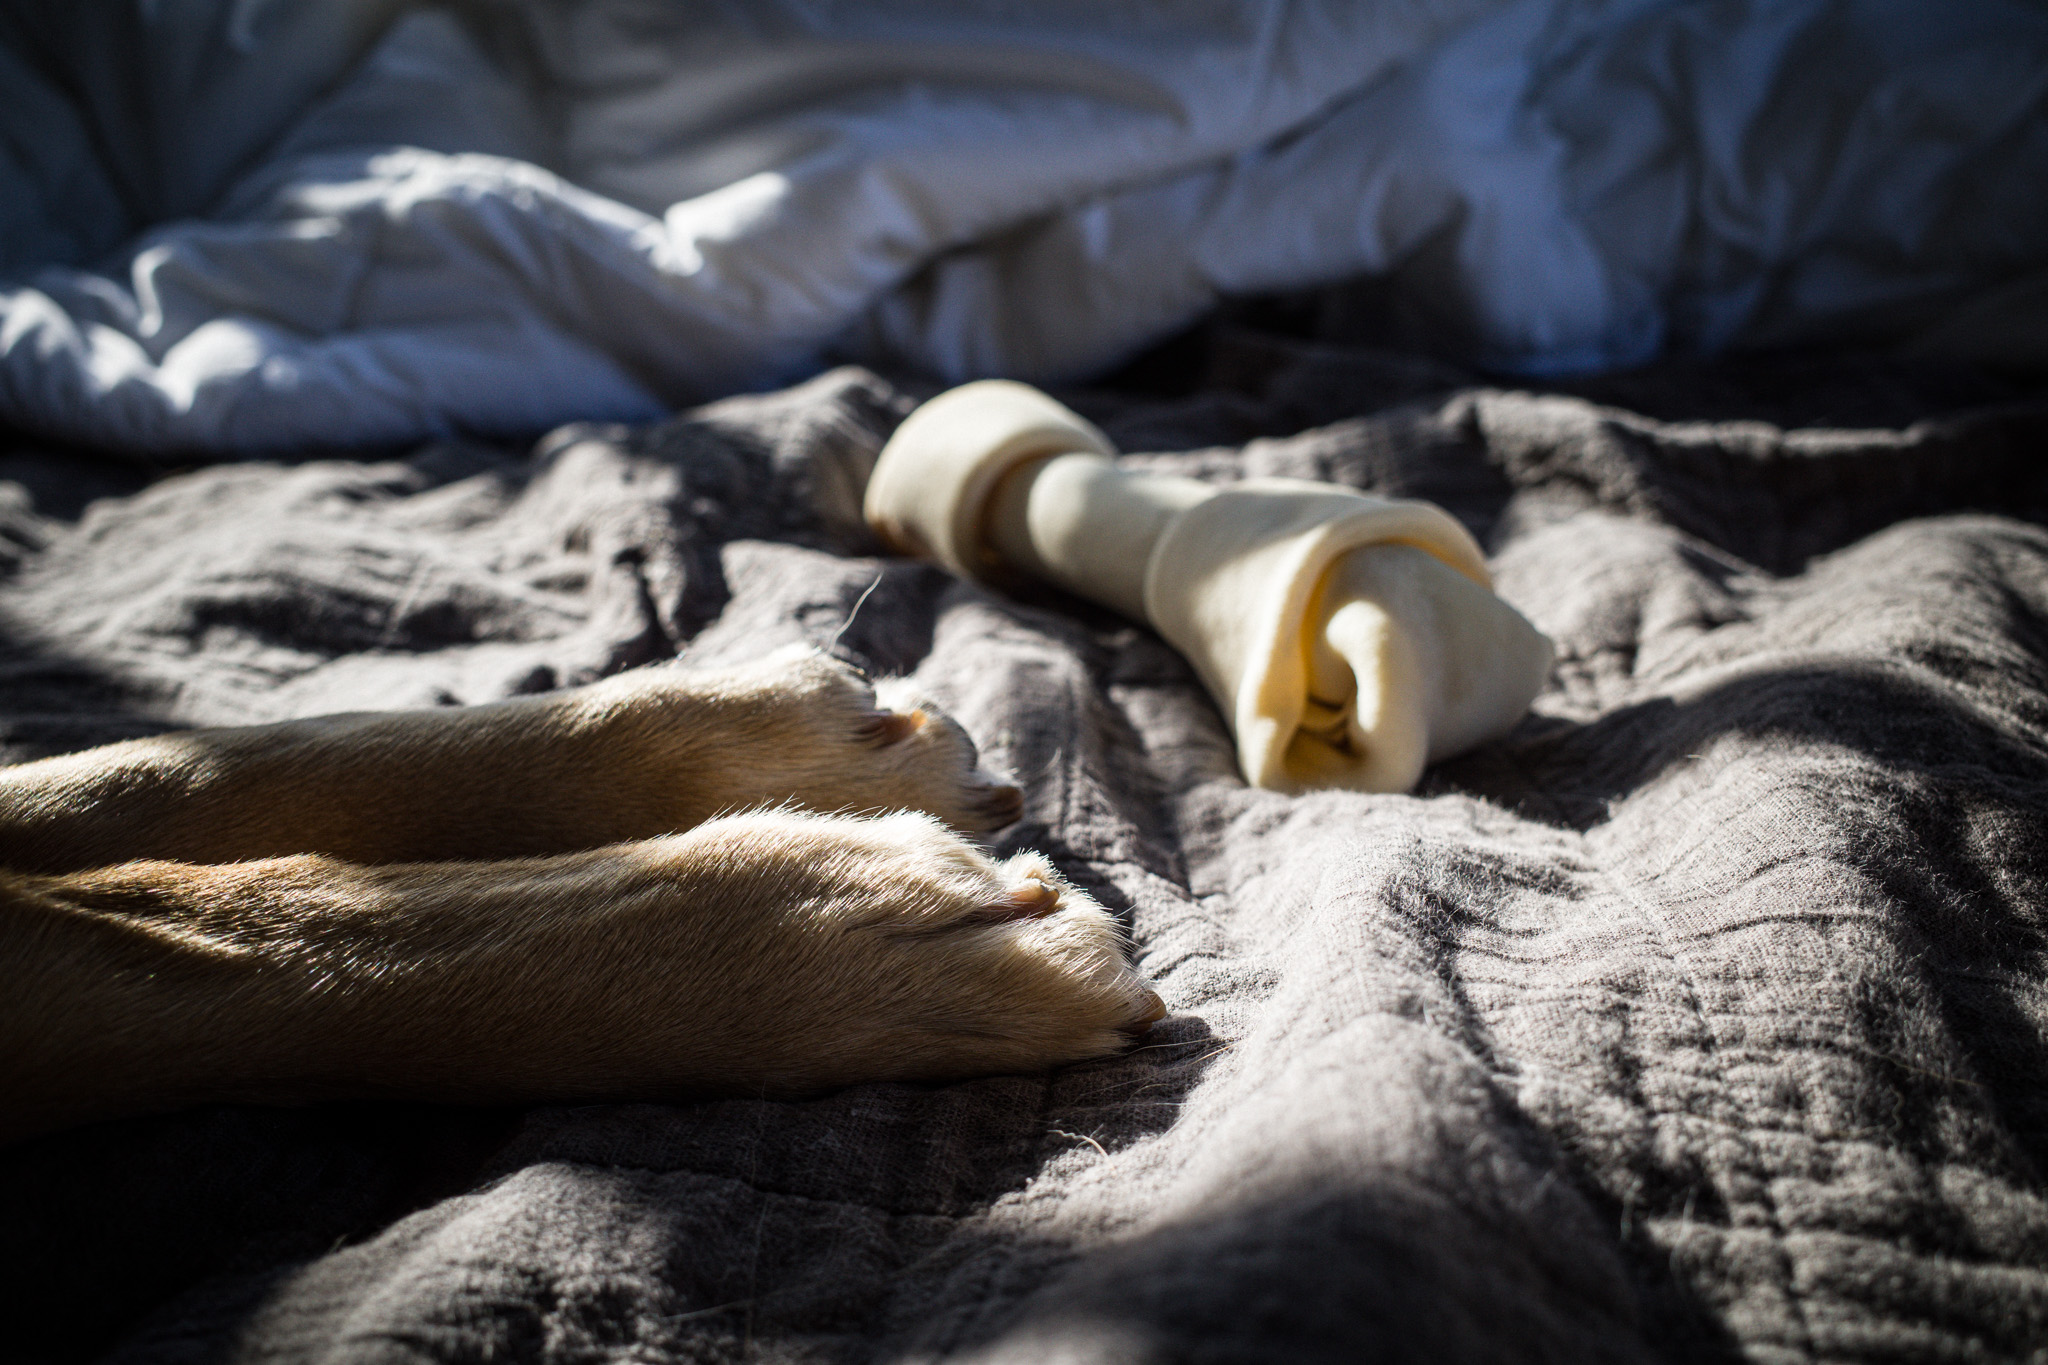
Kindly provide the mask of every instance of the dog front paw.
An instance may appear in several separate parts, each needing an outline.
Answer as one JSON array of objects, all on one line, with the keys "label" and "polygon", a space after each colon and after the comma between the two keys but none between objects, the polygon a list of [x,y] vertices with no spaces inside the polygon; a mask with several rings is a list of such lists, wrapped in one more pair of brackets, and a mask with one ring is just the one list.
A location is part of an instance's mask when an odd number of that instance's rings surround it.
[{"label": "dog front paw", "polygon": [[[641,754],[668,751],[677,757],[667,774],[705,814],[788,803],[823,812],[874,814],[903,810],[924,811],[958,830],[982,834],[1017,820],[1024,804],[1019,789],[979,769],[976,747],[964,729],[899,678],[872,684],[852,668],[812,649],[777,651],[745,667],[711,672],[661,666],[620,676],[598,687],[624,691],[633,726],[620,734],[621,746]],[[671,712],[677,712],[675,728],[663,731]]]},{"label": "dog front paw", "polygon": [[1132,971],[1116,920],[1032,852],[997,863],[923,815],[903,813],[873,820],[762,812],[712,822],[674,840],[677,855],[715,870],[728,916],[740,915],[748,962],[734,964],[730,978],[757,993],[740,1018],[719,1017],[725,1055],[745,1062],[732,1087],[774,1093],[804,1093],[868,1080],[943,1080],[976,1075],[1035,1071],[1116,1053],[1164,1014],[1162,1002]]}]

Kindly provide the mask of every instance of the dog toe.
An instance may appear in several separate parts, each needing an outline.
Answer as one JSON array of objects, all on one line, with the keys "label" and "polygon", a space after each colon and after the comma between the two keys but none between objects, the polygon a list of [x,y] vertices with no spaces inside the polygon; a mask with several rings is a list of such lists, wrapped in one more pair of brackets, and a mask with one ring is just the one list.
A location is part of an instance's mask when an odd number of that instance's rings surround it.
[{"label": "dog toe", "polygon": [[1028,878],[967,918],[974,923],[1002,923],[1043,918],[1055,912],[1060,906],[1060,893],[1058,888],[1036,878]]},{"label": "dog toe", "polygon": [[924,727],[926,717],[922,711],[903,712],[878,710],[865,713],[858,725],[858,739],[881,749],[902,743]]},{"label": "dog toe", "polygon": [[964,804],[975,829],[985,831],[994,830],[1015,822],[1022,817],[1024,809],[1023,793],[1018,787],[1005,783],[984,786],[971,790]]}]

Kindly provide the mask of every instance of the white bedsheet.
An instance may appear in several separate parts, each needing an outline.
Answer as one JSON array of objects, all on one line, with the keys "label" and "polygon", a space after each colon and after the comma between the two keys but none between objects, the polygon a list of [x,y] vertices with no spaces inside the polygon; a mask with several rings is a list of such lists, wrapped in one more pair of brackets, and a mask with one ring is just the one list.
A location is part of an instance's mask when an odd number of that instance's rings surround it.
[{"label": "white bedsheet", "polygon": [[914,366],[950,381],[991,374],[1058,382],[1103,369],[1189,322],[1225,294],[1296,288],[1370,274],[1480,364],[1533,373],[1631,364],[1671,349],[1935,337],[1961,307],[1990,312],[1963,340],[2038,327],[2048,253],[2048,8],[2021,0],[1938,6],[1911,0],[1045,0],[1030,7],[946,0],[672,5],[651,0],[477,0],[456,14],[380,0],[138,0],[87,22],[25,2],[0,15],[0,335],[0,417],[31,430],[118,448],[217,454],[407,440],[456,431],[518,434],[575,418],[643,419],[718,393],[775,384],[841,358]]}]

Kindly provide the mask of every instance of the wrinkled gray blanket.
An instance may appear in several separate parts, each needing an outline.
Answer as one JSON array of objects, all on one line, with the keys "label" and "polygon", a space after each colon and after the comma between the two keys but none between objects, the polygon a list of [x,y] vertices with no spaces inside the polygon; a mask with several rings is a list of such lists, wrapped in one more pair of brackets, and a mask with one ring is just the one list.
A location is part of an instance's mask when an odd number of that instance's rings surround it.
[{"label": "wrinkled gray blanket", "polygon": [[1192,397],[1074,396],[1147,462],[1211,479],[1286,473],[1441,500],[1487,542],[1505,594],[1560,642],[1557,678],[1512,739],[1433,770],[1415,796],[1275,795],[1239,784],[1223,726],[1185,665],[1152,635],[1061,597],[1009,601],[875,551],[853,515],[860,477],[909,397],[858,371],[703,409],[655,429],[571,429],[525,453],[449,444],[382,461],[220,466],[151,483],[125,467],[11,455],[0,604],[0,739],[15,759],[178,725],[492,699],[672,655],[724,661],[803,639],[921,681],[1028,790],[1028,815],[997,844],[1038,847],[1125,918],[1172,1015],[1136,1052],[1108,1063],[931,1089],[871,1085],[812,1101],[485,1111],[366,1105],[283,1112],[217,1108],[58,1135],[0,1154],[6,1358],[210,1361],[1952,1361],[2048,1360],[2048,529],[2048,408],[1890,369],[1675,373],[1574,396],[1500,392],[1385,356],[1244,341]]}]

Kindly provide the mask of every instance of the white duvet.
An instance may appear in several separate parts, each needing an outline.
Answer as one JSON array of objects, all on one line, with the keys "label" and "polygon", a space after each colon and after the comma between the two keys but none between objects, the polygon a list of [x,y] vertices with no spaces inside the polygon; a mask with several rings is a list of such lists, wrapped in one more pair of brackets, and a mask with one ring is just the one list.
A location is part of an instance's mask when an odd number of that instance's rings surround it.
[{"label": "white duvet", "polygon": [[410,440],[448,432],[525,433],[574,418],[644,419],[706,396],[782,382],[837,359],[913,367],[950,381],[995,374],[1058,382],[1105,369],[1191,321],[1221,297],[1383,275],[1389,307],[1491,367],[1534,373],[1633,364],[1661,353],[1830,339],[2048,359],[2048,9],[2027,0],[1694,0],[1110,0],[661,3],[656,0],[474,0],[454,11],[367,0],[130,0],[129,5],[0,7],[0,418],[33,431],[124,449],[213,453]]}]

